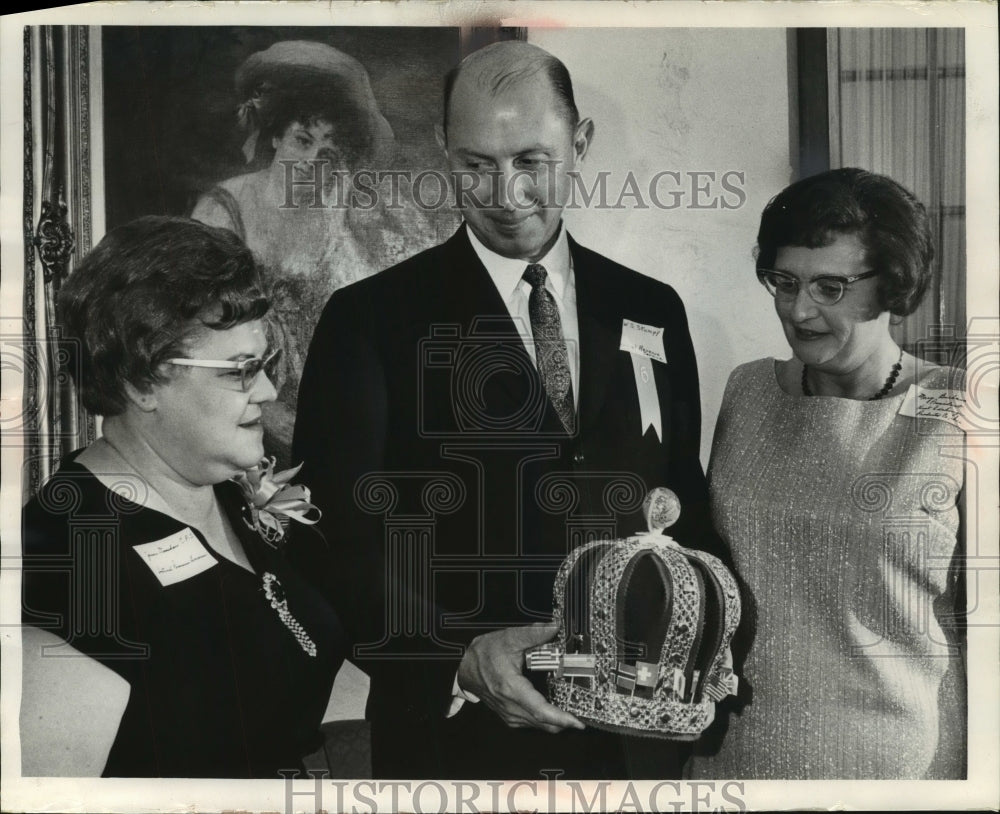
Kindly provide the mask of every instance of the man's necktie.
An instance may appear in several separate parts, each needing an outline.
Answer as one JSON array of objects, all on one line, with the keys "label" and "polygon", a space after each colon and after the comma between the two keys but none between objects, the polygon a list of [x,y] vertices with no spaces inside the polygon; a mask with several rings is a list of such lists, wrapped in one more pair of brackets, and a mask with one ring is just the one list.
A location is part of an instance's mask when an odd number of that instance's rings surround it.
[{"label": "man's necktie", "polygon": [[566,346],[557,306],[551,294],[545,287],[546,270],[541,264],[530,264],[522,276],[532,287],[529,299],[529,309],[537,368],[545,390],[565,428],[570,434],[575,430],[576,414]]}]

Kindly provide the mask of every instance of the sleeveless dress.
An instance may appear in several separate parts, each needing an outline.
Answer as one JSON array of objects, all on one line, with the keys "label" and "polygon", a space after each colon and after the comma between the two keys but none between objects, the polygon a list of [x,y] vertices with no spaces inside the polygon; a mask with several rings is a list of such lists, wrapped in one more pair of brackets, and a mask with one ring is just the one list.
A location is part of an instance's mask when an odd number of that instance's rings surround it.
[{"label": "sleeveless dress", "polygon": [[[235,483],[220,483],[215,490],[255,573],[214,554],[197,531],[171,517],[114,493],[71,456],[26,506],[23,515],[23,622],[47,629],[119,674],[131,685],[129,699],[102,775],[109,777],[170,777],[279,778],[279,770],[302,770],[302,758],[323,744],[319,730],[337,671],[347,652],[346,636],[334,611],[282,552],[269,546],[241,520],[242,499]],[[145,545],[173,539],[188,528],[214,562],[204,571],[165,585],[140,553]],[[274,606],[271,596],[282,602],[316,649],[311,655]]]},{"label": "sleeveless dress", "polygon": [[[756,605],[756,635],[742,674],[752,688],[752,702],[732,718],[718,754],[696,758],[691,768],[695,777],[780,779],[919,778],[927,775],[939,743],[939,696],[952,698],[957,687],[942,687],[943,678],[962,674],[957,649],[944,633],[938,617],[944,605],[957,587],[952,564],[959,522],[957,499],[963,484],[963,433],[946,422],[898,415],[904,395],[871,401],[789,395],[779,387],[773,358],[737,367],[727,385],[714,441],[709,473],[713,518]],[[948,389],[957,371],[934,367],[918,381],[921,388]],[[944,728],[961,731],[965,723],[960,704],[952,706]],[[945,731],[940,739],[953,744],[956,732]]]}]

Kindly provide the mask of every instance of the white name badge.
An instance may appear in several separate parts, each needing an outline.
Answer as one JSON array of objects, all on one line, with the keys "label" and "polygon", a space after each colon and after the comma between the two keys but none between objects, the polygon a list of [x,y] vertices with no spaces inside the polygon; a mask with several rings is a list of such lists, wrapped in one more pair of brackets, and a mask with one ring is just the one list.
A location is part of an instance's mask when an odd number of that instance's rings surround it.
[{"label": "white name badge", "polygon": [[965,401],[963,391],[948,389],[925,389],[912,384],[905,395],[899,411],[899,415],[922,419],[933,419],[943,421],[963,431],[968,427],[964,414],[965,410]]},{"label": "white name badge", "polygon": [[620,350],[633,354],[639,355],[667,364],[663,341],[664,328],[645,325],[640,323],[625,319],[623,320]]},{"label": "white name badge", "polygon": [[134,546],[134,550],[153,572],[162,585],[168,586],[185,580],[204,572],[218,563],[198,539],[190,528],[185,529],[160,540]]}]

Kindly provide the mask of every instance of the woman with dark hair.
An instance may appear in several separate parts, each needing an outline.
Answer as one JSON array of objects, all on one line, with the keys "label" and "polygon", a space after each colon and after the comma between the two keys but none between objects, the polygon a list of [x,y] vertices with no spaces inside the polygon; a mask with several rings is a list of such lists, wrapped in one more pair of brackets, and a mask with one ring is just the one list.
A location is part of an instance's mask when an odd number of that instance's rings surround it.
[{"label": "woman with dark hair", "polygon": [[[182,218],[146,217],[112,230],[66,282],[58,303],[84,405],[103,418],[102,436],[88,448],[72,453],[24,510],[24,623],[53,632],[62,642],[48,656],[83,654],[89,659],[43,658],[33,662],[25,693],[41,700],[45,719],[55,716],[66,733],[89,723],[88,738],[66,738],[51,754],[25,756],[38,773],[59,773],[58,762],[89,766],[107,776],[278,777],[279,770],[301,768],[303,756],[320,747],[319,726],[346,648],[339,620],[289,560],[300,544],[282,547],[282,516],[316,522],[308,494],[260,465],[263,457],[261,408],[276,397],[269,377],[279,352],[269,345],[264,317],[269,308],[261,278],[251,253],[231,232]],[[125,689],[127,704],[101,717],[91,714],[103,698],[100,664],[119,678],[110,685]],[[22,713],[23,742],[42,748],[30,735],[38,720]],[[84,755],[65,755],[63,742],[75,742]]]},{"label": "woman with dark hair", "polygon": [[[282,41],[249,56],[235,73],[239,126],[245,139],[243,152],[252,171],[223,181],[202,194],[191,214],[194,219],[234,231],[249,246],[261,264],[274,272],[273,312],[286,354],[275,383],[279,391],[277,402],[265,412],[269,449],[286,457],[291,440],[299,379],[312,332],[322,309],[333,291],[400,261],[420,245],[422,233],[432,240],[423,214],[411,207],[392,210],[371,190],[358,193],[353,174],[388,169],[397,150],[392,129],[380,111],[365,68],[352,57],[324,43],[312,41]],[[373,189],[377,186],[372,174],[364,184]]]},{"label": "woman with dark hair", "polygon": [[769,293],[793,355],[787,362],[764,359],[738,367],[729,378],[715,435],[709,473],[713,517],[757,606],[756,637],[742,673],[752,687],[752,701],[731,724],[718,754],[695,762],[698,776],[780,779],[920,778],[944,771],[945,757],[962,762],[954,739],[964,721],[941,715],[940,699],[953,698],[959,683],[943,682],[951,652],[941,628],[955,621],[945,609],[960,587],[949,566],[955,553],[959,523],[958,498],[963,485],[962,430],[948,422],[923,414],[913,401],[964,387],[957,370],[927,363],[902,350],[890,335],[891,322],[914,311],[929,286],[933,249],[925,207],[893,179],[857,169],[837,169],[792,184],[770,202],[762,215],[755,256],[757,277]]},{"label": "woman with dark hair", "polygon": [[[235,83],[240,104],[237,119],[246,139],[242,148],[248,164],[257,170],[225,180],[205,193],[192,211],[192,218],[234,230],[265,264],[300,274],[312,271],[321,259],[317,247],[298,244],[308,224],[318,231],[314,234],[330,262],[329,238],[320,231],[334,225],[331,219],[343,219],[349,209],[343,198],[344,190],[329,187],[345,172],[386,167],[396,148],[392,129],[379,110],[366,70],[353,57],[320,42],[284,40],[248,57],[236,72]],[[355,280],[345,265],[341,284]]]}]

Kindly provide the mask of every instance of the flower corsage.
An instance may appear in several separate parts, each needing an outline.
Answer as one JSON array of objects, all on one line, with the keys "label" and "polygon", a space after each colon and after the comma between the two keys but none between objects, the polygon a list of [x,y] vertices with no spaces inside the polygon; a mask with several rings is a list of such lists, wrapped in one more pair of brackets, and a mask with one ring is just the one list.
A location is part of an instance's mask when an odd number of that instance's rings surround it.
[{"label": "flower corsage", "polygon": [[314,525],[321,517],[321,511],[310,502],[311,495],[307,487],[289,483],[300,471],[302,465],[275,473],[276,458],[272,457],[264,459],[256,466],[232,478],[239,486],[246,502],[243,512],[243,520],[249,528],[258,532],[264,541],[276,549],[284,537],[288,524],[292,520],[307,525]]}]

